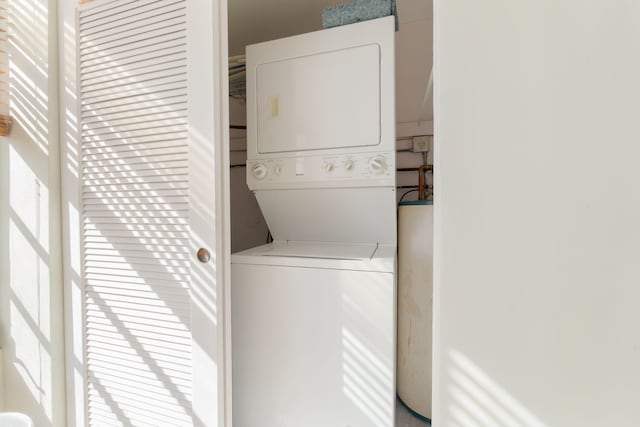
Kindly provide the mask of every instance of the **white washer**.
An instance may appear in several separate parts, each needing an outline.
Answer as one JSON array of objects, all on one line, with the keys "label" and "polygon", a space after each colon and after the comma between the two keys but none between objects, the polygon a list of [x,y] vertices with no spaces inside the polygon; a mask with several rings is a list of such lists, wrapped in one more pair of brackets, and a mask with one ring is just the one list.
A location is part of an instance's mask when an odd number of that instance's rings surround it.
[{"label": "white washer", "polygon": [[293,242],[275,243],[235,254],[232,266],[233,408],[234,426],[239,427],[313,427],[342,426],[361,427],[394,425],[395,387],[395,246]]},{"label": "white washer", "polygon": [[247,47],[247,184],[253,190],[275,242],[232,255],[231,277],[233,410],[233,427],[393,427],[395,406],[395,371],[396,321],[395,272],[396,230],[394,78],[394,18],[390,17],[254,45]]}]

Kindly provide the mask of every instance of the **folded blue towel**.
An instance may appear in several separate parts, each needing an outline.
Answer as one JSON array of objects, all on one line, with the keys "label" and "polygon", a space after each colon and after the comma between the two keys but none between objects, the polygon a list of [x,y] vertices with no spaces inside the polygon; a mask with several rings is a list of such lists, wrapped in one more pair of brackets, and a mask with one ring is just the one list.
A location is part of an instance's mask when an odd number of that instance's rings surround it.
[{"label": "folded blue towel", "polygon": [[330,28],[378,18],[391,15],[395,16],[396,22],[396,32],[399,28],[396,0],[354,0],[350,2],[324,8],[322,12],[323,28]]}]

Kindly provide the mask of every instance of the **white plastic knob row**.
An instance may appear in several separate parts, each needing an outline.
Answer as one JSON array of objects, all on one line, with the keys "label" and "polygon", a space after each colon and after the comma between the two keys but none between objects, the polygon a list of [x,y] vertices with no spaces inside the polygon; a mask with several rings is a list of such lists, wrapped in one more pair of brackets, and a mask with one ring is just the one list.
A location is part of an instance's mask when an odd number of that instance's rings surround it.
[{"label": "white plastic knob row", "polygon": [[[389,168],[385,158],[382,156],[377,156],[370,159],[368,165],[370,172],[376,175],[382,174]],[[262,163],[256,163],[251,170],[253,177],[258,180],[261,180],[267,177],[269,171],[266,165]],[[335,168],[335,164],[329,161],[324,163],[323,168],[326,173],[331,173]],[[344,163],[344,169],[351,172],[355,166],[354,160],[346,160]],[[274,168],[274,173],[279,176],[282,172],[282,166],[277,164]]]}]

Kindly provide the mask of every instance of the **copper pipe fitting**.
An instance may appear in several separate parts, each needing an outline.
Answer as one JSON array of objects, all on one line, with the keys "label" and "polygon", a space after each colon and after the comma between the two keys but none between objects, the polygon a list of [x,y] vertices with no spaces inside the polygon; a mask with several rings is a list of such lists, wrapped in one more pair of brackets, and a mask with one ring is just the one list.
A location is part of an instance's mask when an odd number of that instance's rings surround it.
[{"label": "copper pipe fitting", "polygon": [[421,165],[418,169],[419,176],[418,185],[419,186],[418,191],[418,200],[424,200],[425,198],[425,192],[424,188],[425,178],[425,173],[430,170],[432,170],[432,166],[424,164],[425,165]]}]

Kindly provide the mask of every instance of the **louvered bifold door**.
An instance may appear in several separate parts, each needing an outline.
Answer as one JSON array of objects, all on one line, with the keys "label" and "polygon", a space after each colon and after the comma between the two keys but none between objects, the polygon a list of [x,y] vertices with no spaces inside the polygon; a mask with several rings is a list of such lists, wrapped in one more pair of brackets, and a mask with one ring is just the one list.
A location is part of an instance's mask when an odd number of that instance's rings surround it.
[{"label": "louvered bifold door", "polygon": [[115,0],[89,3],[78,8],[79,93],[81,140],[84,312],[84,335],[87,425],[92,426],[192,426],[192,372],[189,279],[189,228],[186,59],[186,13],[184,0]]}]

